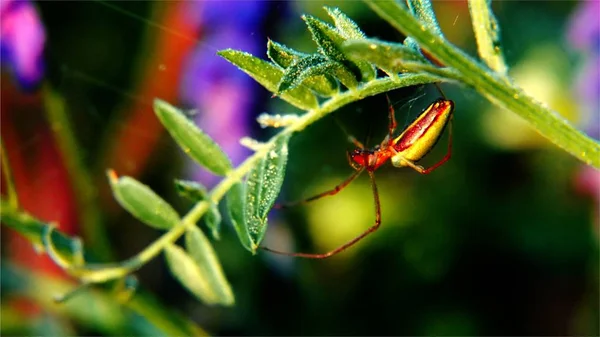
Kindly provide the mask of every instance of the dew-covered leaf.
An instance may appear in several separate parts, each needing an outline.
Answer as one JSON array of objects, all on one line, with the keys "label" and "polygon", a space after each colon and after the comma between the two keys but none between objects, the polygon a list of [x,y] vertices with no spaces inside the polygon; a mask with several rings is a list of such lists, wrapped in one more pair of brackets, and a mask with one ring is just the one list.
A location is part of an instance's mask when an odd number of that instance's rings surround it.
[{"label": "dew-covered leaf", "polygon": [[238,182],[233,185],[227,194],[227,204],[228,214],[231,221],[243,247],[255,254],[255,247],[253,247],[246,220],[246,185]]},{"label": "dew-covered leaf", "polygon": [[266,156],[256,164],[248,174],[246,185],[246,211],[245,218],[252,244],[253,251],[256,249],[262,240],[267,228],[267,216],[275,201],[279,193],[284,177],[288,154],[288,149],[287,144],[290,136],[280,136],[275,142],[272,149],[268,152]]},{"label": "dew-covered leaf", "polygon": [[285,69],[291,65],[296,61],[302,58],[309,56],[309,54],[303,53],[290,48],[284,45],[269,39],[267,45],[267,55],[272,62],[276,64]]},{"label": "dew-covered leaf", "polygon": [[376,72],[372,65],[367,62],[360,60],[350,59],[345,56],[341,49],[342,45],[346,39],[338,30],[326,23],[310,15],[304,15],[303,18],[307,25],[314,41],[319,47],[319,51],[333,61],[341,62],[348,70],[354,74],[357,81],[362,81],[366,82],[375,78]]},{"label": "dew-covered leaf", "polygon": [[[267,47],[267,55],[274,63],[285,69],[291,66],[295,63],[304,58],[310,57],[310,55],[296,51],[269,39]],[[319,95],[325,97],[329,97],[338,92],[338,85],[336,80],[328,74],[323,74],[325,75],[312,76],[303,80],[305,86],[309,88]],[[286,78],[287,70],[283,77]]]},{"label": "dew-covered leaf", "polygon": [[147,186],[128,176],[118,177],[114,171],[109,171],[108,174],[111,187],[114,195],[119,204],[140,221],[154,228],[159,229],[167,230],[180,223],[180,218],[176,211],[170,205]]},{"label": "dew-covered leaf", "polygon": [[429,63],[424,57],[412,49],[402,44],[386,42],[374,39],[364,39],[362,40],[350,40],[344,43],[343,47],[345,52],[354,57],[362,59],[374,64],[379,68],[389,74],[395,74],[406,70],[402,63],[407,62],[416,62]]},{"label": "dew-covered leaf", "polygon": [[438,35],[443,37],[441,29],[438,23],[430,0],[407,0],[408,6],[411,12],[424,24]]},{"label": "dew-covered leaf", "polygon": [[[249,75],[268,90],[274,93],[277,92],[278,85],[283,75],[283,70],[276,65],[248,54],[249,53],[228,49],[217,52],[217,54],[226,59],[233,64]],[[318,107],[318,100],[308,88],[300,86],[280,96],[283,100],[303,110],[309,110]]]},{"label": "dew-covered leaf", "polygon": [[339,8],[335,7],[324,7],[328,14],[334,21],[335,26],[340,34],[346,39],[362,39],[366,37],[364,33],[360,29],[356,23],[342,12]]},{"label": "dew-covered leaf", "polygon": [[287,68],[279,87],[279,92],[284,92],[291,89],[316,76],[322,76],[328,74],[335,74],[338,79],[348,88],[355,88],[358,84],[355,77],[345,66],[338,62],[332,61],[321,55],[316,54],[304,58],[297,61]]},{"label": "dew-covered leaf", "polygon": [[224,273],[218,258],[209,240],[198,227],[190,227],[185,234],[185,240],[187,252],[195,262],[201,274],[208,284],[210,289],[217,295],[220,304],[227,305],[233,305],[234,301],[234,296],[230,285]]},{"label": "dew-covered leaf", "polygon": [[180,247],[174,244],[170,244],[165,247],[164,251],[167,264],[174,277],[186,288],[200,300],[209,305],[221,304],[226,305],[231,305],[231,301],[221,298],[220,293],[213,289],[205,274],[204,275],[194,259]]},{"label": "dew-covered leaf", "polygon": [[206,134],[201,130],[178,109],[164,101],[155,98],[154,105],[154,110],[159,119],[167,130],[183,150],[187,154],[201,165],[217,175],[225,176],[232,168],[232,165],[229,159],[222,149]]}]

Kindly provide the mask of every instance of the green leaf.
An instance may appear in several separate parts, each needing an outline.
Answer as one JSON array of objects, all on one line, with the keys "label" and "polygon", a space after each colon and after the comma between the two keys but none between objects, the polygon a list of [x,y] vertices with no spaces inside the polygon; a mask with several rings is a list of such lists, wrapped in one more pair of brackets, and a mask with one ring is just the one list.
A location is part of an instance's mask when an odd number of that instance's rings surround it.
[{"label": "green leaf", "polygon": [[335,73],[342,83],[349,88],[356,88],[358,84],[355,77],[345,66],[338,62],[332,61],[323,56],[316,54],[301,59],[287,68],[278,88],[280,92],[284,92],[298,86],[303,82],[313,77],[333,73]]},{"label": "green leaf", "polygon": [[229,303],[223,301],[218,292],[214,289],[201,271],[195,260],[180,247],[174,244],[170,244],[165,247],[164,251],[167,264],[173,275],[182,285],[203,302],[210,305],[219,304],[224,304],[229,305]]},{"label": "green leaf", "polygon": [[[289,67],[303,58],[310,57],[310,55],[296,51],[269,39],[267,47],[267,55],[274,63],[285,69]],[[338,85],[336,80],[332,76],[325,74],[304,79],[304,84],[309,88],[318,94],[324,97],[330,97],[338,92]]]},{"label": "green leaf", "polygon": [[285,46],[270,39],[269,38],[267,45],[267,55],[272,62],[278,65],[282,68],[286,68],[292,65],[292,63],[310,55],[305,53],[300,52]]},{"label": "green leaf", "polygon": [[340,34],[346,39],[362,39],[367,37],[360,29],[357,24],[336,7],[328,7],[324,7],[328,14],[334,21],[335,26]]},{"label": "green leaf", "polygon": [[211,203],[210,207],[204,218],[204,220],[207,226],[211,231],[211,235],[218,240],[220,239],[220,233],[222,218],[221,214],[216,203]]},{"label": "green leaf", "polygon": [[336,61],[344,65],[348,70],[354,74],[357,81],[362,81],[367,82],[375,78],[376,74],[375,69],[367,62],[356,60],[351,60],[345,57],[345,56],[341,50],[342,45],[346,39],[342,34],[328,24],[310,15],[304,15],[302,18],[306,23],[312,35],[312,38],[319,47],[319,51],[333,61]]},{"label": "green leaf", "polygon": [[163,125],[183,150],[187,154],[201,165],[217,175],[225,176],[232,168],[232,165],[228,157],[218,145],[206,134],[201,130],[178,109],[166,102],[159,99],[155,99],[154,104],[154,109],[156,114]]},{"label": "green leaf", "polygon": [[356,58],[362,59],[372,63],[390,75],[407,70],[403,66],[404,61],[414,62],[429,63],[423,56],[412,49],[402,44],[386,42],[374,39],[365,39],[361,40],[350,40],[345,43],[343,47],[345,52]]},{"label": "green leaf", "polygon": [[505,62],[501,47],[500,36],[500,30],[499,25],[492,11],[491,4],[491,0],[469,0],[469,9],[472,20],[473,29],[474,31],[480,56],[491,69],[503,75],[507,73],[507,66]]},{"label": "green leaf", "polygon": [[227,194],[227,208],[229,217],[244,248],[255,254],[255,247],[253,247],[246,220],[246,186],[243,184],[238,182],[233,185]]},{"label": "green leaf", "polygon": [[[57,249],[52,240],[52,233],[55,228],[55,224],[47,224],[42,229],[42,234],[41,238],[44,249],[50,258],[59,266],[63,269],[68,269],[73,266],[73,259],[68,258],[71,256],[66,256],[60,253],[61,252]],[[82,251],[72,255],[74,258],[76,254],[82,256]],[[78,245],[81,247],[81,244]]]},{"label": "green leaf", "polygon": [[230,285],[223,271],[222,267],[210,242],[198,227],[191,227],[186,231],[185,238],[186,248],[189,254],[195,262],[209,287],[217,296],[219,300],[218,303],[225,305],[234,305],[234,296]]},{"label": "green leaf", "polygon": [[198,182],[176,179],[175,181],[176,189],[180,195],[194,202],[198,202],[206,199],[210,204],[209,209],[204,218],[204,220],[208,227],[211,231],[211,235],[216,239],[220,239],[220,226],[222,218],[217,205],[210,197],[206,188]]},{"label": "green leaf", "polygon": [[165,201],[155,193],[147,186],[130,177],[126,176],[118,178],[113,171],[109,171],[108,174],[111,187],[116,200],[124,208],[136,218],[146,224],[154,228],[159,229],[168,230],[180,222],[180,218],[176,211]]},{"label": "green leaf", "polygon": [[208,194],[206,187],[199,183],[194,181],[175,179],[175,186],[177,191],[179,195],[189,200],[196,202],[205,199]]},{"label": "green leaf", "polygon": [[408,5],[412,13],[423,23],[430,29],[440,36],[444,36],[443,35],[438,23],[430,1],[431,0],[407,0]]},{"label": "green leaf", "polygon": [[[274,93],[277,92],[278,85],[283,75],[283,70],[276,65],[255,57],[249,54],[244,52],[228,49],[217,52],[219,55],[235,65],[258,82],[268,90]],[[284,100],[293,105],[303,110],[309,110],[318,107],[318,103],[317,99],[309,89],[304,87],[298,87],[280,96]]]},{"label": "green leaf", "polygon": [[279,193],[284,177],[288,154],[288,149],[287,144],[290,136],[281,136],[275,140],[273,147],[264,158],[257,163],[248,174],[246,185],[246,212],[245,219],[252,242],[252,249],[255,250],[261,242],[267,227],[267,216],[275,201]]}]

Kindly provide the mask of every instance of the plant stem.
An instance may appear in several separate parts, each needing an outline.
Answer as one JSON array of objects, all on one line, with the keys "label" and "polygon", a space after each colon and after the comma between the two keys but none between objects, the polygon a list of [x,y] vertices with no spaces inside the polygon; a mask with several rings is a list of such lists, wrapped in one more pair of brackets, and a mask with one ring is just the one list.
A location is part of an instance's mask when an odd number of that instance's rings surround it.
[{"label": "plant stem", "polygon": [[399,88],[442,81],[441,77],[429,74],[407,74],[394,79],[387,77],[374,80],[363,85],[354,90],[350,90],[332,97],[317,108],[311,110],[301,116],[293,123],[274,136],[263,146],[239,166],[228,174],[210,193],[211,200],[198,202],[183,219],[180,223],[171,229],[139,253],[131,258],[120,263],[102,264],[89,264],[79,268],[75,267],[69,271],[75,276],[79,277],[82,281],[98,283],[123,277],[140,268],[159,254],[168,245],[176,241],[185,231],[188,226],[193,226],[208,210],[211,202],[218,203],[235,183],[242,180],[245,175],[263,158],[267,155],[278,138],[299,131],[345,105],[362,99]]},{"label": "plant stem", "polygon": [[421,23],[403,7],[394,1],[367,1],[368,5],[385,20],[401,32],[414,39],[428,52],[446,66],[453,68],[461,73],[464,83],[472,87],[499,107],[512,111],[527,121],[543,136],[587,164],[600,168],[600,144],[578,130],[560,115],[526,94],[508,78],[496,74],[454,46],[442,37],[436,34]]}]

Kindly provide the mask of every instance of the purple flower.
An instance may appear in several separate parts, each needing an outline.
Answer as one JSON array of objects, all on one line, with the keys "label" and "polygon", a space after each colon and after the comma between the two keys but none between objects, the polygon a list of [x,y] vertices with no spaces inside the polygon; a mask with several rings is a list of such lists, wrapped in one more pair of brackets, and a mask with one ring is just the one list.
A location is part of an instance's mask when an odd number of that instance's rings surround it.
[{"label": "purple flower", "polygon": [[[600,22],[599,18],[600,12],[600,1],[582,1],[570,18],[567,36],[570,45],[582,53],[583,61],[578,71],[575,88],[578,99],[581,103],[582,111],[582,118],[581,125],[590,136],[600,140]],[[575,173],[574,184],[577,191],[582,194],[589,195],[597,201],[600,200],[600,171],[590,166],[583,166]],[[596,224],[600,218],[600,208],[596,207]]]},{"label": "purple flower", "polygon": [[45,33],[35,8],[32,3],[26,0],[1,0],[0,5],[0,49],[1,63],[3,67],[8,67],[21,87],[26,90],[30,90],[36,87],[43,77],[44,69],[42,55],[45,39]]},{"label": "purple flower", "polygon": [[599,18],[600,12],[600,1],[582,1],[570,18],[567,34],[568,41],[571,46],[582,54],[583,61],[578,71],[575,88],[578,99],[581,103],[583,109],[582,114],[582,125],[590,136],[600,139],[600,22]]},{"label": "purple flower", "polygon": [[575,48],[585,52],[592,52],[598,54],[600,46],[600,21],[598,20],[600,13],[600,1],[595,0],[593,1],[582,1],[571,16],[568,29],[567,36],[571,45]]},{"label": "purple flower", "polygon": [[[190,14],[188,18],[192,22],[200,24],[203,37],[194,53],[190,55],[185,67],[181,90],[181,98],[185,103],[194,107],[198,112],[195,118],[197,124],[219,144],[231,158],[234,164],[241,162],[251,152],[239,144],[239,139],[250,134],[250,124],[255,111],[258,84],[247,75],[216,54],[218,50],[230,48],[244,51],[257,55],[265,48],[266,38],[261,32],[264,17],[270,3],[263,1],[206,1],[193,3],[190,7]],[[192,166],[191,178],[207,185],[213,184],[215,179],[197,166]]]}]

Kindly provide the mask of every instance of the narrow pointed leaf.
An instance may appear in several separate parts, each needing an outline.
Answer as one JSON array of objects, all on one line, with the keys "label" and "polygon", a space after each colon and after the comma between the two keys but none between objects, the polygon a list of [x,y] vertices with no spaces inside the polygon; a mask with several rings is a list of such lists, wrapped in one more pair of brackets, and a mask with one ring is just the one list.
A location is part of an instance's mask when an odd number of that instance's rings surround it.
[{"label": "narrow pointed leaf", "polygon": [[[310,57],[310,55],[296,51],[269,39],[267,47],[267,55],[274,63],[285,69],[289,67],[303,58]],[[328,74],[310,77],[304,80],[304,85],[324,97],[330,97],[338,92],[338,85],[336,80]]]},{"label": "narrow pointed leaf", "polygon": [[475,35],[480,56],[489,67],[500,74],[505,75],[507,71],[507,67],[504,58],[501,47],[500,36],[500,30],[499,25],[492,11],[491,4],[491,0],[469,0],[469,10],[471,15],[473,28]]},{"label": "narrow pointed leaf", "polygon": [[318,55],[312,55],[299,60],[287,68],[279,87],[279,92],[284,92],[293,88],[314,77],[329,74],[335,74],[344,85],[349,88],[356,88],[358,84],[354,75],[343,65],[341,63],[329,60],[323,56],[316,54]]},{"label": "narrow pointed leaf", "polygon": [[407,0],[409,8],[414,15],[429,28],[433,31],[439,36],[443,36],[441,29],[438,23],[430,0]]},{"label": "narrow pointed leaf", "polygon": [[234,305],[234,296],[230,285],[223,271],[222,267],[210,242],[198,227],[192,227],[185,233],[185,241],[187,251],[194,261],[199,269],[200,273],[204,277],[210,288],[217,296],[219,300],[218,304],[229,305]]},{"label": "narrow pointed leaf", "polygon": [[42,243],[45,251],[52,260],[59,266],[64,269],[69,269],[73,265],[73,261],[61,254],[54,244],[52,240],[52,233],[55,228],[55,224],[48,224],[43,227],[42,236]]},{"label": "narrow pointed leaf", "polygon": [[362,39],[367,37],[360,29],[356,23],[336,7],[324,7],[328,14],[334,21],[335,26],[340,34],[346,39]]},{"label": "narrow pointed leaf", "polygon": [[208,194],[208,191],[205,186],[197,182],[193,181],[184,180],[176,179],[175,184],[176,189],[179,195],[191,201],[199,201],[205,199]]},{"label": "narrow pointed leaf", "polygon": [[403,66],[403,62],[416,62],[429,63],[424,57],[416,52],[412,49],[402,44],[386,42],[374,39],[365,39],[361,40],[350,40],[345,43],[343,47],[345,52],[356,58],[365,60],[374,64],[379,68],[388,73],[398,73],[406,70]]},{"label": "narrow pointed leaf", "polygon": [[165,247],[164,251],[167,264],[174,277],[186,288],[199,299],[208,305],[221,304],[229,305],[229,302],[224,302],[217,291],[211,287],[211,285],[203,274],[193,258],[189,255],[180,247],[174,244],[170,244]]},{"label": "narrow pointed leaf", "polygon": [[319,47],[319,51],[333,61],[339,62],[349,69],[348,70],[354,74],[357,80],[363,81],[367,82],[375,78],[376,74],[375,70],[368,62],[348,59],[341,50],[342,45],[346,39],[342,34],[328,24],[312,16],[304,15],[303,18],[307,25],[314,41]]},{"label": "narrow pointed leaf", "polygon": [[228,213],[230,219],[243,247],[255,254],[255,249],[253,246],[246,222],[246,186],[241,183],[237,183],[232,186],[227,195],[227,207],[229,214]]},{"label": "narrow pointed leaf", "polygon": [[199,183],[193,181],[181,180],[175,180],[176,189],[180,195],[194,202],[205,200],[209,201],[210,205],[208,211],[203,218],[207,226],[211,231],[211,235],[216,239],[220,239],[220,228],[222,217],[218,208],[218,205],[210,199],[207,189]]},{"label": "narrow pointed leaf", "polygon": [[217,204],[212,203],[208,211],[204,217],[204,220],[207,226],[211,231],[212,237],[218,240],[220,239],[220,231],[221,227],[222,217]]},{"label": "narrow pointed leaf", "polygon": [[[283,70],[276,65],[255,57],[250,54],[244,52],[227,49],[218,52],[218,55],[226,59],[233,64],[249,75],[269,91],[276,93],[280,81],[283,76]],[[303,110],[309,110],[317,107],[318,103],[317,99],[309,89],[304,87],[298,87],[280,96],[285,101]]]},{"label": "narrow pointed leaf", "polygon": [[154,228],[159,229],[168,230],[180,222],[180,218],[176,211],[170,205],[147,186],[128,176],[117,177],[114,171],[109,171],[109,181],[115,197],[119,204],[140,221]]},{"label": "narrow pointed leaf", "polygon": [[302,18],[306,23],[314,41],[318,46],[321,53],[331,59],[341,62],[345,61],[346,59],[342,52],[338,48],[337,46],[342,44],[345,40],[341,34],[328,24],[310,15],[303,15]]},{"label": "narrow pointed leaf", "polygon": [[276,140],[273,147],[263,159],[258,162],[248,175],[247,179],[246,200],[246,222],[252,242],[252,247],[254,251],[261,242],[267,227],[267,216],[275,201],[280,191],[284,176],[288,153],[288,149],[287,144],[290,136],[282,136]]},{"label": "narrow pointed leaf", "polygon": [[206,134],[201,130],[178,109],[164,101],[155,98],[154,105],[154,110],[159,119],[171,135],[183,150],[187,154],[201,165],[217,175],[225,176],[232,168],[232,165],[229,159],[222,149]]},{"label": "narrow pointed leaf", "polygon": [[269,39],[267,45],[267,55],[272,62],[278,65],[282,68],[286,68],[290,66],[295,62],[310,55],[310,54],[303,53],[290,48],[286,46]]}]

